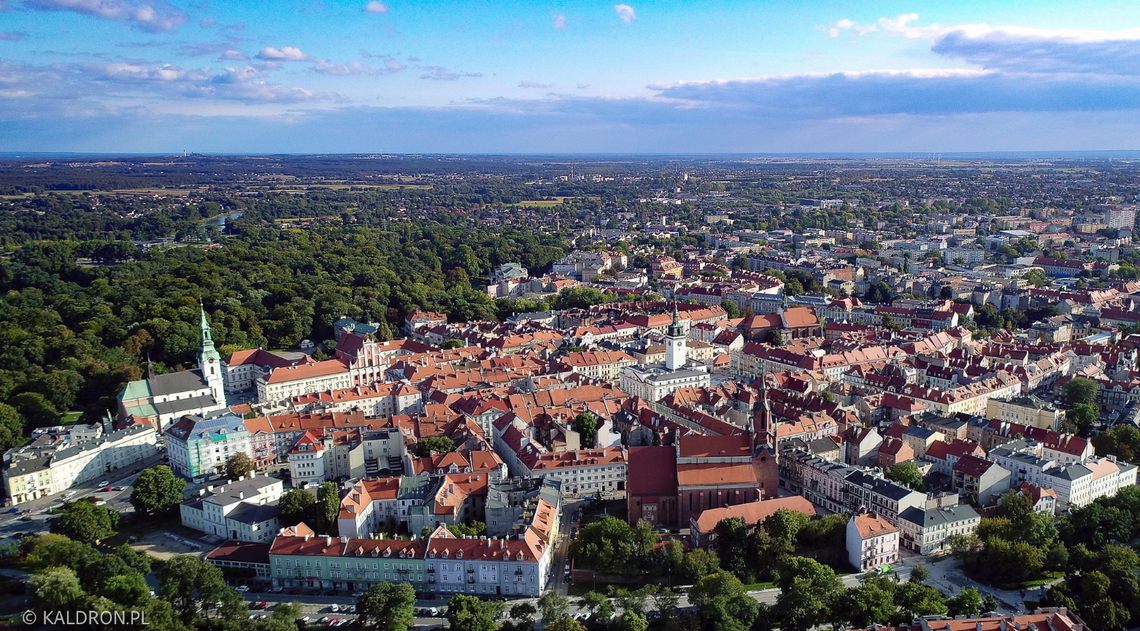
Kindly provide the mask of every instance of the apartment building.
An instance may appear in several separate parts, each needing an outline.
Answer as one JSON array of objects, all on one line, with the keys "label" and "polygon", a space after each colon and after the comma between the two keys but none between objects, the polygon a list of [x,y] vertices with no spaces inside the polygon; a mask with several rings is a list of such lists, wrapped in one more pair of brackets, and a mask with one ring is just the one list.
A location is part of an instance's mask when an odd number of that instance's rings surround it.
[{"label": "apartment building", "polygon": [[1069,464],[1048,469],[1043,472],[1043,487],[1053,489],[1056,494],[1056,510],[1060,512],[1082,507],[1101,497],[1112,497],[1122,488],[1136,485],[1137,473],[1137,466],[1116,461],[1114,455],[1101,458],[1091,458],[1083,462]]},{"label": "apartment building", "polygon": [[1063,412],[1051,404],[1037,397],[1031,395],[1012,398],[1007,400],[992,398],[987,402],[986,417],[992,419],[1028,425],[1047,430],[1057,430],[1063,417]]},{"label": "apartment building", "polygon": [[533,527],[515,538],[459,538],[441,526],[425,539],[397,540],[319,536],[302,523],[294,528],[283,529],[275,538],[269,552],[271,576],[276,586],[360,591],[382,582],[407,582],[422,596],[447,595],[462,593],[486,597],[505,596],[537,597],[546,588],[552,555],[549,537]]},{"label": "apartment building", "polygon": [[115,472],[131,470],[141,466],[144,461],[161,453],[157,443],[157,431],[150,425],[133,425],[118,431],[105,432],[109,425],[101,425],[64,427],[35,430],[30,444],[11,449],[4,454],[3,481],[13,505],[60,493],[73,486],[99,479]]},{"label": "apartment building", "polygon": [[950,552],[945,542],[949,536],[973,534],[980,523],[980,515],[969,505],[956,503],[952,505],[926,508],[912,507],[902,512],[898,523],[901,545],[921,555],[941,554]]},{"label": "apartment building", "polygon": [[257,476],[255,471],[247,477],[217,486],[205,486],[197,495],[180,504],[181,521],[184,526],[233,541],[263,543],[271,542],[279,529],[279,510],[277,504],[283,492],[283,482],[277,478],[266,476]]},{"label": "apartment building", "polygon": [[249,434],[245,422],[240,416],[226,413],[215,416],[184,416],[166,431],[166,444],[171,468],[177,474],[190,479],[201,479],[221,472],[229,458],[239,453],[251,455]]},{"label": "apartment building", "polygon": [[899,553],[900,530],[884,518],[873,513],[866,513],[853,516],[848,523],[846,531],[846,538],[849,563],[861,572],[871,570],[897,562]]},{"label": "apartment building", "polygon": [[323,361],[277,368],[257,379],[255,383],[258,401],[262,403],[270,403],[288,400],[295,397],[331,390],[345,389],[354,386],[353,377],[347,365],[338,358]]}]

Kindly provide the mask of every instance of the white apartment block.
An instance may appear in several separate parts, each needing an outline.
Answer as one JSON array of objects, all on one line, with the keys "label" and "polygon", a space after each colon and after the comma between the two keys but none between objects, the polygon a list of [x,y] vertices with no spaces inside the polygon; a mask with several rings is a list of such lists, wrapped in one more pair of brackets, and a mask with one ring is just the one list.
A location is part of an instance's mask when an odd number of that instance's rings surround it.
[{"label": "white apartment block", "polygon": [[1042,488],[1051,488],[1057,493],[1056,510],[1060,512],[1082,507],[1101,497],[1112,497],[1122,488],[1136,484],[1137,470],[1134,465],[1117,462],[1113,455],[1048,469],[1044,472]]},{"label": "white apartment block", "polygon": [[263,543],[272,542],[280,526],[278,517],[279,511],[277,504],[283,492],[283,484],[280,479],[264,476],[259,477],[253,472],[248,477],[216,487],[208,486],[200,490],[198,495],[182,503],[180,509],[182,524],[187,527],[230,540],[246,542]]},{"label": "white apartment block", "polygon": [[258,401],[262,403],[274,403],[309,394],[318,393],[323,391],[345,389],[353,386],[353,378],[347,366],[338,358],[310,364],[289,366],[275,369],[267,375],[260,377],[256,383]]},{"label": "white apartment block", "polygon": [[101,426],[80,426],[68,433],[40,433],[46,443],[37,447],[35,437],[31,445],[9,450],[4,456],[3,478],[8,495],[15,504],[59,493],[73,486],[112,476],[118,471],[132,470],[160,452],[157,442],[157,431],[150,425],[133,425],[125,429],[104,434]]},{"label": "white apartment block", "polygon": [[309,485],[319,485],[326,481],[326,450],[323,441],[311,431],[306,431],[290,450],[288,457],[292,485],[296,488],[302,488]]}]

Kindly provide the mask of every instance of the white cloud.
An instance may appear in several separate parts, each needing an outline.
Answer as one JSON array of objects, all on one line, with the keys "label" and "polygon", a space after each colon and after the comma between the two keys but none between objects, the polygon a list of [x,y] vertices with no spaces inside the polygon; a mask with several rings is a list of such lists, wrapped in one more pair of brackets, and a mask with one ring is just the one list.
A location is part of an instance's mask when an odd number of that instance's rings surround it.
[{"label": "white cloud", "polygon": [[554,14],[553,19],[553,28],[556,30],[565,30],[567,23],[565,14]]},{"label": "white cloud", "polygon": [[293,62],[306,61],[311,58],[298,48],[290,46],[286,46],[281,48],[269,47],[265,47],[261,49],[257,56],[260,59],[268,61],[278,61]]},{"label": "white cloud", "polygon": [[372,68],[380,74],[393,74],[403,70],[405,66],[390,55],[384,54],[374,54],[362,49],[360,52],[361,57],[365,59],[378,59],[383,60],[383,67],[379,69]]},{"label": "white cloud", "polygon": [[249,61],[249,56],[237,50],[229,49],[222,53],[219,57],[220,60],[231,61]]},{"label": "white cloud", "polygon": [[528,89],[543,89],[552,88],[554,84],[547,83],[543,83],[532,81],[526,80],[528,81],[521,81],[518,87]]},{"label": "white cloud", "polygon": [[339,76],[360,75],[375,75],[381,72],[373,67],[358,61],[352,60],[342,63],[336,63],[329,60],[317,60],[313,66],[313,70],[319,73]]},{"label": "white cloud", "polygon": [[635,9],[628,4],[618,4],[613,7],[618,19],[626,23],[631,23],[637,19],[637,15]]},{"label": "white cloud", "polygon": [[177,8],[165,2],[156,2],[151,4],[134,2],[129,0],[26,0],[25,5],[33,9],[47,11],[68,11],[98,18],[126,23],[149,32],[174,32],[187,21],[188,17]]},{"label": "white cloud", "polygon": [[422,72],[419,78],[421,79],[441,81],[454,81],[463,78],[481,78],[483,75],[477,72],[466,72],[452,71],[444,67],[438,66],[425,66],[421,68]]},{"label": "white cloud", "polygon": [[931,51],[937,54],[960,59],[984,68],[1009,72],[1036,73],[1089,73],[1123,75],[1140,75],[1140,28],[1114,30],[1046,29],[1012,26],[991,26],[987,24],[935,25],[917,26],[918,14],[908,13],[892,18],[882,18],[871,24],[861,25],[845,18],[824,28],[828,36],[837,37],[846,32],[862,35],[877,33],[893,37],[931,40]]},{"label": "white cloud", "polygon": [[383,2],[377,0],[373,0],[364,5],[363,11],[367,13],[380,14],[385,14],[389,12],[389,7]]},{"label": "white cloud", "polygon": [[1064,29],[1051,30],[1014,27],[990,27],[986,25],[964,25],[950,30],[935,40],[931,50],[937,54],[960,59],[984,68],[1019,73],[1088,73],[1114,75],[1140,75],[1140,29],[1113,31],[1074,30]]}]

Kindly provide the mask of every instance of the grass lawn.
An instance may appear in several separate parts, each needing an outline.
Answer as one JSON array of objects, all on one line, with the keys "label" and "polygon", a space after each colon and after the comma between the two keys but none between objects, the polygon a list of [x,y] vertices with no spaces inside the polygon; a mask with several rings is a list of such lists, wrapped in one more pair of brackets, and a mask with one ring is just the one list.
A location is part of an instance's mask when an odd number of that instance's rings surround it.
[{"label": "grass lawn", "polygon": [[61,420],[61,425],[67,425],[77,423],[82,416],[82,412],[78,411],[72,411],[66,413],[62,415]]},{"label": "grass lawn", "polygon": [[746,591],[759,591],[763,590],[772,589],[776,587],[776,583],[773,581],[767,581],[763,582],[742,585]]},{"label": "grass lawn", "polygon": [[1030,581],[1023,583],[1022,588],[1029,588],[1040,587],[1058,579],[1064,578],[1064,571],[1057,571],[1052,573],[1048,577]]}]

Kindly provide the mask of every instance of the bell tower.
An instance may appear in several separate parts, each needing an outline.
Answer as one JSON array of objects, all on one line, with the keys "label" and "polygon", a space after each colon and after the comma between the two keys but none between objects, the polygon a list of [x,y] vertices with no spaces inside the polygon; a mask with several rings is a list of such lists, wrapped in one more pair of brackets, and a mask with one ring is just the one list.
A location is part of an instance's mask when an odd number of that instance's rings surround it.
[{"label": "bell tower", "polygon": [[759,483],[762,499],[778,498],[779,470],[778,425],[772,414],[768,398],[766,375],[761,380],[761,400],[754,404],[752,419],[752,463]]},{"label": "bell tower", "polygon": [[200,301],[200,340],[199,367],[202,377],[208,385],[216,403],[224,405],[225,401],[223,368],[220,356],[215,348],[210,327],[204,308]]}]

